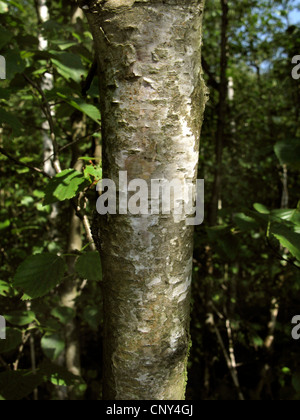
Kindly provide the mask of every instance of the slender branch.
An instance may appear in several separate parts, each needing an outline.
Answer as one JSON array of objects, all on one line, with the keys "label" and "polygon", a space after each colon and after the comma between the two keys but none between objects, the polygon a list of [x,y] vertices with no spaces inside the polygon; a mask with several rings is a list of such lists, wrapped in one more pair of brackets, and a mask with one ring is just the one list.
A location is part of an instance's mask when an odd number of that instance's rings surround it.
[{"label": "slender branch", "polygon": [[96,249],[94,241],[92,235],[91,230],[90,223],[87,216],[82,213],[82,210],[78,203],[77,204],[75,199],[71,199],[70,201],[75,211],[77,217],[82,221],[86,234],[87,238],[89,242],[89,245],[92,251],[95,251]]},{"label": "slender branch", "polygon": [[[245,399],[240,386],[237,370],[237,367],[235,361],[235,356],[232,360],[232,351],[231,347],[230,349],[231,354],[228,354],[228,352],[225,346],[223,339],[219,330],[219,329],[214,321],[214,317],[212,316],[213,327],[218,340],[219,344],[222,349],[224,357],[226,361],[227,366],[231,376],[239,398],[239,400],[244,401]],[[229,333],[228,338],[229,336],[229,342],[230,340],[230,334],[227,327],[227,333]],[[231,341],[229,347],[233,346],[232,345]],[[228,328],[228,323],[226,323],[226,324]]]},{"label": "slender branch", "polygon": [[55,130],[55,126],[51,111],[51,108],[49,103],[44,93],[42,88],[36,83],[29,78],[24,72],[23,76],[28,83],[41,95],[42,101],[42,109],[45,116],[49,124],[50,132],[50,137],[53,145],[54,155],[53,164],[54,168],[57,173],[61,172],[61,169],[59,159],[59,147],[56,139]]},{"label": "slender branch", "polygon": [[[59,153],[60,153],[66,149],[75,145],[84,140],[85,140],[90,137],[94,134],[101,131],[101,129],[98,129],[100,130],[96,130],[93,134],[90,134],[80,137],[73,141],[59,148]],[[43,163],[46,163],[48,160],[53,158],[54,156],[54,154],[53,154],[47,158]]]},{"label": "slender branch", "polygon": [[18,370],[19,363],[22,356],[25,345],[30,337],[30,333],[25,334],[24,332],[23,335],[21,346],[20,344],[18,354],[16,361],[13,364],[13,370],[16,371]]},{"label": "slender branch", "polygon": [[84,140],[90,137],[94,134],[101,131],[101,129],[97,129],[93,134],[89,134],[78,138],[71,142],[66,145],[59,148],[59,152],[60,152],[70,147],[75,145],[83,140]]},{"label": "slender branch", "polygon": [[10,160],[16,164],[20,166],[25,167],[46,177],[51,179],[51,176],[39,168],[32,166],[22,162],[14,157],[1,147],[0,148],[0,153],[5,156]]},{"label": "slender branch", "polygon": [[83,217],[83,224],[86,231],[87,236],[90,244],[90,247],[92,251],[96,251],[96,247],[92,236],[90,223],[87,216],[85,214]]}]

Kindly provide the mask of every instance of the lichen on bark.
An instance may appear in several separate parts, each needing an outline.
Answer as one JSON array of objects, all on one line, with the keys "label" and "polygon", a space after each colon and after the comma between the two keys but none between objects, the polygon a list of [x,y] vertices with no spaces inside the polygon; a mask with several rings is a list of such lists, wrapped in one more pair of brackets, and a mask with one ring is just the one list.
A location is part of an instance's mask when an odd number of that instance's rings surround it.
[{"label": "lichen on bark", "polygon": [[[195,181],[197,176],[199,141],[206,97],[206,91],[201,74],[201,34],[203,7],[203,0],[150,0],[108,0],[88,3],[87,15],[95,41],[99,70],[103,139],[103,163],[104,177],[114,180],[118,186],[119,171],[127,171],[129,181],[136,178],[145,179],[150,185],[151,179],[158,179]],[[185,216],[174,222],[174,206],[170,215],[96,215],[93,228],[94,237],[102,258],[105,321],[104,330],[104,399],[148,399],[153,400],[184,399],[186,380],[185,376],[189,343],[190,294],[192,271],[193,227],[185,224]]]}]

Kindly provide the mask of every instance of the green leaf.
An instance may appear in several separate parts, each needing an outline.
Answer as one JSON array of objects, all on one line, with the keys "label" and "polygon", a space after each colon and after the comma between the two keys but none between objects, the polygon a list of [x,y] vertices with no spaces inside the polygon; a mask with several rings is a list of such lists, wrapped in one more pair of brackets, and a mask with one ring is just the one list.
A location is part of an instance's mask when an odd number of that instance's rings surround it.
[{"label": "green leaf", "polygon": [[22,12],[23,12],[24,14],[25,10],[22,4],[18,1],[10,0],[9,3],[18,9]]},{"label": "green leaf", "polygon": [[264,345],[264,341],[263,340],[260,336],[256,335],[254,335],[253,338],[253,342],[256,347],[262,347]]},{"label": "green leaf", "polygon": [[34,299],[45,295],[59,284],[62,280],[66,267],[64,260],[60,257],[54,254],[41,254],[37,255],[31,256],[24,261],[19,267],[13,281],[13,285],[22,289],[25,293],[24,299]]},{"label": "green leaf", "polygon": [[6,353],[17,349],[22,342],[22,333],[20,330],[13,328],[7,327],[6,330],[6,340],[0,340],[0,354]]},{"label": "green leaf", "polygon": [[277,218],[284,220],[290,221],[296,215],[294,214],[298,211],[295,209],[277,209],[271,211],[271,216]]},{"label": "green leaf", "polygon": [[76,313],[75,313],[74,309],[66,307],[61,307],[60,306],[53,308],[53,310],[51,312],[52,315],[59,320],[62,324],[66,324],[71,321],[75,317]]},{"label": "green leaf", "polygon": [[261,214],[270,214],[270,212],[267,208],[267,207],[262,204],[258,203],[255,203],[253,206],[256,211]]},{"label": "green leaf", "polygon": [[297,210],[292,217],[291,220],[297,227],[300,227],[300,212]]},{"label": "green leaf", "polygon": [[11,224],[9,219],[4,222],[0,222],[0,230],[3,230],[10,226],[10,224]]},{"label": "green leaf", "polygon": [[24,71],[26,67],[26,63],[22,58],[20,54],[20,52],[13,50],[5,54],[6,62],[6,76],[8,80],[12,80],[15,76],[16,74],[20,74]]},{"label": "green leaf", "polygon": [[293,256],[299,261],[300,261],[300,234],[295,232],[291,229],[285,225],[277,223],[273,223],[271,226],[271,232],[279,241],[283,247],[288,249]]},{"label": "green leaf", "polygon": [[71,373],[66,369],[53,363],[46,359],[40,366],[39,364],[39,370],[41,374],[48,380],[55,385],[64,386],[71,386],[78,382],[83,380],[80,377],[76,376]]},{"label": "green leaf", "polygon": [[88,104],[83,100],[82,99],[70,98],[65,95],[58,93],[58,96],[65,100],[64,101],[77,110],[83,113],[93,120],[94,121],[99,124],[101,123],[101,116],[100,112],[97,107],[93,106],[95,105]]},{"label": "green leaf", "polygon": [[4,281],[0,280],[0,296],[6,296],[6,294],[10,291],[10,287],[9,283],[8,283]]},{"label": "green leaf", "polygon": [[68,80],[71,79],[78,83],[80,82],[85,72],[85,70],[82,64],[81,60],[79,56],[75,54],[67,52],[63,52],[51,51],[52,59],[51,58],[52,63],[56,68],[59,74]]},{"label": "green leaf", "polygon": [[52,334],[47,334],[42,338],[41,342],[41,346],[45,354],[50,360],[55,361],[65,349],[65,342],[62,336],[63,335],[57,334],[59,333],[56,333]]},{"label": "green leaf", "polygon": [[92,166],[94,165],[88,165],[84,170],[84,176],[89,179],[90,177],[90,176],[98,180],[102,179],[102,168],[98,166],[99,167]]},{"label": "green leaf", "polygon": [[275,144],[274,148],[276,156],[277,156],[281,164],[286,164],[296,169],[300,169],[300,139],[292,139],[288,141],[281,141]]},{"label": "green leaf", "polygon": [[31,371],[7,371],[0,374],[0,396],[6,400],[20,400],[26,397],[32,393],[34,389],[41,385],[44,381],[43,377],[37,373],[35,374]]},{"label": "green leaf", "polygon": [[58,40],[52,40],[52,44],[55,45],[57,45],[59,49],[63,51],[68,49],[69,48],[74,46],[78,46],[78,42],[74,41]]},{"label": "green leaf", "polygon": [[36,318],[35,313],[31,311],[15,311],[10,313],[3,316],[6,318],[4,319],[14,325],[20,326],[24,326],[29,324],[33,322]]},{"label": "green leaf", "polygon": [[98,252],[97,251],[93,252],[89,252],[79,257],[76,264],[75,268],[80,277],[92,281],[98,281],[102,280],[102,270],[100,257]]},{"label": "green leaf", "polygon": [[241,230],[246,231],[257,229],[258,225],[256,221],[252,217],[248,216],[243,213],[238,213],[234,215],[234,220],[237,225]]},{"label": "green leaf", "polygon": [[45,190],[45,194],[44,205],[52,204],[58,201],[62,201],[70,199],[76,196],[80,192],[84,190],[89,184],[89,183],[81,172],[77,171],[73,169],[67,169],[56,175],[48,184]]}]

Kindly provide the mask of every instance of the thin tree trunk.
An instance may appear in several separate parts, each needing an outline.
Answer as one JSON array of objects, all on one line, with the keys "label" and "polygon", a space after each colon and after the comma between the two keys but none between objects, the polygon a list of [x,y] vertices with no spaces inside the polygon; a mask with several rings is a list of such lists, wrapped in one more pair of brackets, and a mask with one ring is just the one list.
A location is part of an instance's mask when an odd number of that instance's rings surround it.
[{"label": "thin tree trunk", "polygon": [[[59,360],[60,364],[65,365],[69,372],[80,377],[80,349],[77,324],[74,316],[64,327],[64,335],[66,344],[64,357]],[[76,315],[76,304],[75,300],[78,293],[78,281],[75,272],[75,257],[68,257],[68,279],[61,288],[61,293],[60,297],[62,306],[72,309]],[[53,161],[54,155],[54,149],[53,140],[50,134],[50,125],[48,119],[42,123],[43,136],[44,172],[53,177],[60,170],[60,164],[55,166]],[[81,225],[81,220],[77,217],[73,208],[71,208],[69,228],[68,249],[69,254],[82,248]],[[49,12],[46,0],[36,0],[36,4],[37,16],[40,23],[43,23],[49,20]],[[52,212],[50,216],[50,221],[52,225],[52,236],[58,236],[57,223],[59,212],[59,205],[56,203],[52,205]],[[42,91],[53,89],[53,75],[47,72],[44,76],[41,86]],[[83,130],[81,122],[75,121],[73,125],[73,136],[76,140],[78,134],[82,134]],[[48,41],[40,33],[39,38],[39,48],[46,51],[48,47]],[[82,162],[77,162],[78,154],[77,150],[73,151],[74,167],[79,170],[82,168]],[[67,394],[62,387],[57,388],[59,399],[67,399]],[[75,397],[72,389],[68,389],[70,399],[74,399]],[[53,118],[54,112],[50,111]]]},{"label": "thin tree trunk", "polygon": [[221,34],[221,45],[220,68],[220,81],[219,92],[218,115],[216,137],[216,163],[211,206],[210,217],[210,225],[216,225],[218,221],[217,217],[219,208],[221,202],[222,180],[222,165],[224,144],[225,124],[226,107],[228,91],[228,83],[227,74],[228,60],[227,56],[228,36],[227,32],[228,30],[228,15],[229,11],[228,0],[221,0],[222,13]]},{"label": "thin tree trunk", "polygon": [[[53,144],[52,140],[50,136],[50,128],[49,123],[47,120],[42,123],[43,134],[43,150],[44,166],[44,170],[49,176],[54,176],[56,172],[53,166],[53,160],[52,158],[54,153]],[[37,17],[40,23],[43,23],[49,20],[49,12],[46,0],[36,0]],[[43,91],[47,90],[51,90],[53,87],[53,75],[48,72],[46,72],[43,77],[41,87]],[[39,34],[38,38],[39,42],[39,49],[43,51],[47,50],[48,46],[48,40],[44,38],[42,34]],[[54,220],[58,212],[57,205],[52,207],[53,211],[51,216]]]},{"label": "thin tree trunk", "polygon": [[[127,171],[129,181],[140,177],[150,183],[151,179],[184,180],[196,180],[199,149],[199,141],[205,103],[206,91],[201,74],[201,32],[204,1],[200,0],[147,0],[142,1],[126,0],[106,0],[91,8],[85,7],[96,45],[100,78],[100,89],[104,147],[103,154],[104,177],[114,180],[118,186],[119,171]],[[182,217],[178,223],[174,223],[173,215],[138,215],[95,216],[93,231],[102,259],[104,280],[104,399],[155,400],[184,399],[186,383],[186,369],[189,345],[190,291],[192,271],[193,237],[193,226],[186,226],[186,218]]]},{"label": "thin tree trunk", "polygon": [[[76,258],[76,253],[82,249],[82,222],[76,214],[74,208],[70,205],[69,232],[67,250],[69,256],[67,257],[68,273],[68,278],[61,287],[60,298],[62,306],[73,310],[74,317],[67,322],[64,327],[65,346],[64,363],[69,372],[77,376],[81,376],[80,347],[80,342],[76,317],[77,308],[76,303],[76,299],[79,294],[79,286],[80,280],[77,276],[75,268]],[[74,113],[73,117],[72,132],[73,139],[80,137],[85,135],[85,124],[80,114]],[[72,159],[71,166],[76,170],[81,171],[83,166],[82,161],[78,160],[79,156],[79,151],[76,144],[72,149]],[[68,388],[68,399],[75,400],[80,396],[77,390],[72,387]],[[70,254],[75,254],[74,256]]]},{"label": "thin tree trunk", "polygon": [[[66,342],[65,355],[65,363],[68,370],[76,376],[80,376],[80,346],[78,332],[78,327],[75,319],[76,309],[76,299],[78,295],[78,285],[79,279],[76,278],[75,263],[77,257],[69,256],[67,260],[68,266],[68,274],[69,278],[64,283],[61,293],[61,302],[62,306],[72,309],[74,312],[74,318],[67,323],[64,328],[64,333]],[[68,246],[68,254],[80,250],[82,246],[81,228],[82,224],[80,219],[76,215],[74,210],[70,209],[71,213],[70,222]]]}]

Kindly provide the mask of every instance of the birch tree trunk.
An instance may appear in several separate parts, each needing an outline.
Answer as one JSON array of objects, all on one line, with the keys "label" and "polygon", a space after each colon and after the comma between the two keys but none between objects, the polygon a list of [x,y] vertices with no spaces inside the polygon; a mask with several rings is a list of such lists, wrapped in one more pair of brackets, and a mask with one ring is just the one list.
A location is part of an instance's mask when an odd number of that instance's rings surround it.
[{"label": "birch tree trunk", "polygon": [[[201,35],[204,0],[102,0],[82,5],[90,24],[95,41],[100,80],[100,90],[104,145],[103,156],[104,177],[113,180],[118,185],[119,171],[128,171],[128,183],[133,179],[144,179],[150,184],[151,179],[184,180],[196,180],[200,133],[206,98],[206,89],[202,80],[201,59]],[[104,399],[157,400],[184,399],[187,376],[186,371],[189,346],[190,294],[192,271],[193,237],[193,226],[187,226],[185,216],[175,223],[173,215],[118,215],[95,216],[93,234],[102,258],[104,281]]]}]

